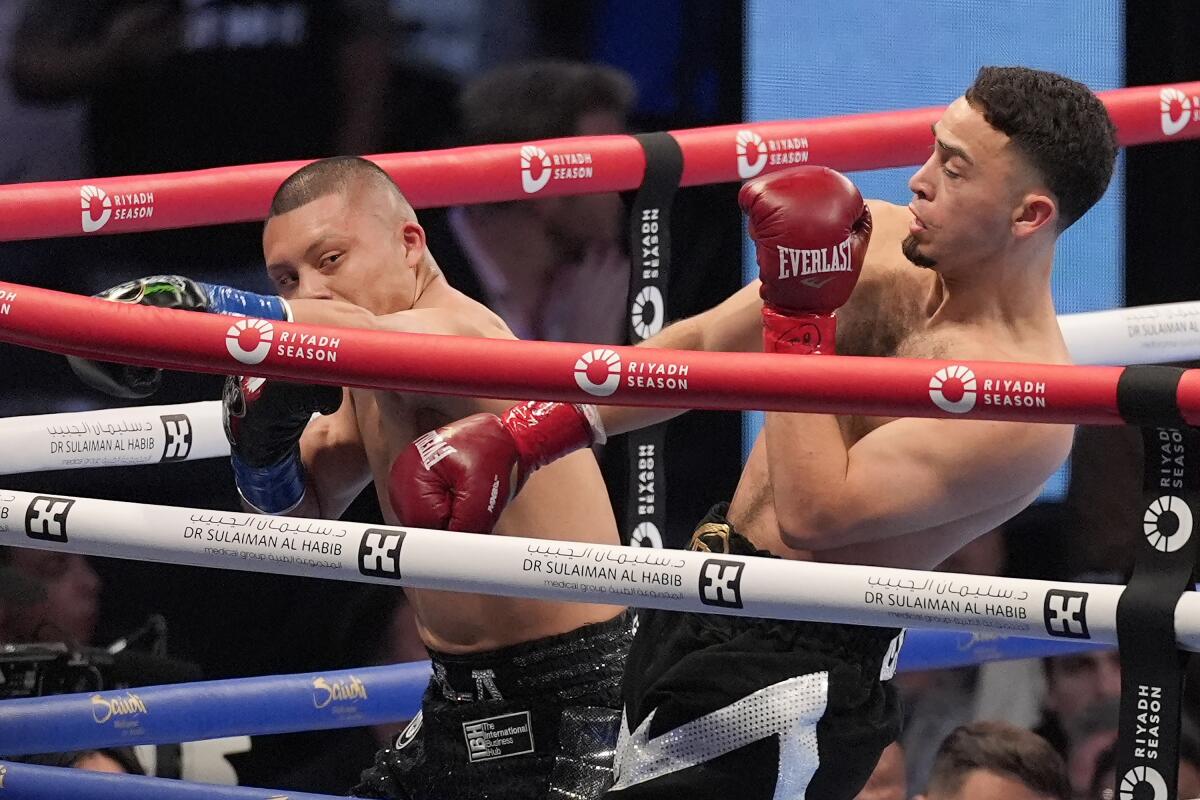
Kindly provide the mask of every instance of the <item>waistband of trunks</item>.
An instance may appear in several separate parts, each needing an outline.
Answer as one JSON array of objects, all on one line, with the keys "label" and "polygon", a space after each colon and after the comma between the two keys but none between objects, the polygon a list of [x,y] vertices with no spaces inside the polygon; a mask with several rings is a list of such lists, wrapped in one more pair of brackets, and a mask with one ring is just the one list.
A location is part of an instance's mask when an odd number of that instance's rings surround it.
[{"label": "waistband of trunks", "polygon": [[[883,657],[900,634],[901,629],[802,621],[776,620],[742,618],[744,627],[755,626],[771,629],[776,636],[783,634],[789,638],[821,645],[832,653],[844,656],[853,661],[871,665]],[[727,517],[729,503],[715,504],[697,526],[688,545],[689,550],[722,554],[774,558],[780,557],[768,550],[757,548],[754,543],[737,531]],[[730,625],[737,627],[738,623],[730,621]]]},{"label": "waistband of trunks", "polygon": [[624,612],[607,621],[586,625],[568,632],[490,651],[457,655],[430,651],[435,683],[440,686],[442,695],[449,699],[465,702],[494,699],[496,694],[505,699],[535,695],[541,698],[570,702],[586,696],[606,693],[619,687],[631,636],[629,615]]}]

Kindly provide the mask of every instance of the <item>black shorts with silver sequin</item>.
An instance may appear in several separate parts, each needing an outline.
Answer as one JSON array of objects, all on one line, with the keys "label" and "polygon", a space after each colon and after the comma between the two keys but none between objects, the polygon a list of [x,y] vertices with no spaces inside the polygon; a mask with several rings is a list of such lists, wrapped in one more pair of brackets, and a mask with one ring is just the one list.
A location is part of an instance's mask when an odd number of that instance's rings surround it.
[{"label": "black shorts with silver sequin", "polygon": [[[764,800],[781,797],[852,800],[864,785],[884,749],[900,732],[900,707],[895,691],[882,677],[890,677],[899,648],[899,631],[892,629],[640,609],[623,687],[625,718],[616,760],[616,784],[605,796],[610,800],[661,798]],[[721,504],[699,525],[690,549],[774,558],[731,529],[724,515],[727,505]]]},{"label": "black shorts with silver sequin", "polygon": [[434,676],[424,694],[421,713],[397,738],[392,747],[381,751],[353,791],[354,796],[411,800],[450,800],[552,798],[559,800],[595,800],[611,785],[611,767],[620,721],[620,684],[631,636],[629,615],[621,614],[609,621],[585,626],[567,633],[488,652],[458,656],[431,652]]}]

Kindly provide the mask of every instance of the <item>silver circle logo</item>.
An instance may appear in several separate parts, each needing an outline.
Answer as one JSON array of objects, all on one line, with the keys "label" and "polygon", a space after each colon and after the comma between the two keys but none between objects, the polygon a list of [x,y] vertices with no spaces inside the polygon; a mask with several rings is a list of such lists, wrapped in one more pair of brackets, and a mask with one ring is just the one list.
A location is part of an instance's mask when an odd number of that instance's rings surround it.
[{"label": "silver circle logo", "polygon": [[1159,551],[1168,553],[1177,551],[1187,543],[1192,533],[1193,519],[1189,506],[1185,501],[1176,496],[1164,495],[1151,502],[1144,515],[1143,523],[1144,533],[1152,547]]},{"label": "silver circle logo", "polygon": [[[951,365],[938,370],[930,380],[929,385],[929,395],[934,404],[940,409],[949,413],[962,414],[970,412],[975,407],[977,383],[975,375],[968,367],[960,365]],[[947,382],[957,381],[961,384],[962,392],[961,399],[951,401],[944,392]]]},{"label": "silver circle logo", "polygon": [[1120,781],[1119,794],[1120,800],[1135,800],[1135,792],[1139,785],[1149,785],[1153,792],[1153,800],[1166,800],[1168,792],[1165,780],[1157,770],[1149,766],[1138,766],[1127,771]]},{"label": "silver circle logo", "polygon": [[658,288],[652,285],[647,285],[638,293],[633,302],[631,312],[631,320],[634,330],[641,339],[647,339],[661,331],[663,326],[665,313],[662,295]]},{"label": "silver circle logo", "polygon": [[651,522],[645,521],[638,524],[634,529],[631,536],[631,545],[641,547],[663,548],[662,538],[659,529]]}]

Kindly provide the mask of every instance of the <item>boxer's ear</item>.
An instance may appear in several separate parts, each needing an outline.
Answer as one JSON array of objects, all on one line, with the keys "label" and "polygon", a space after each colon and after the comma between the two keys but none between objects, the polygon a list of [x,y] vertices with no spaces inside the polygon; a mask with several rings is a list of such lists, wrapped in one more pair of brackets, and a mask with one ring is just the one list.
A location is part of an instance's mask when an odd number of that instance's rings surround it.
[{"label": "boxer's ear", "polygon": [[1013,212],[1013,233],[1018,238],[1027,238],[1042,230],[1047,230],[1057,233],[1059,216],[1057,203],[1053,197],[1047,193],[1032,192],[1025,195]]},{"label": "boxer's ear", "polygon": [[396,235],[406,254],[404,259],[407,266],[411,269],[416,269],[428,255],[428,251],[425,231],[417,221],[409,219],[398,223],[396,230]]}]

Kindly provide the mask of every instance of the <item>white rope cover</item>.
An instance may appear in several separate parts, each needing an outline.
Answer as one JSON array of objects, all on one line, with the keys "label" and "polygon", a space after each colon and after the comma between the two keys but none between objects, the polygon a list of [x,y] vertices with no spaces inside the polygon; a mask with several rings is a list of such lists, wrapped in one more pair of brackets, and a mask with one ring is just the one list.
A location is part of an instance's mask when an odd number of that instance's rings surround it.
[{"label": "white rope cover", "polygon": [[[917,628],[960,629],[1047,639],[1076,639],[1112,644],[1116,642],[1115,612],[1122,586],[1054,582],[784,560],[387,527],[337,521],[301,519],[0,491],[0,544],[149,561],[490,594],[787,619]],[[1200,596],[1188,591],[1176,606],[1175,624],[1179,645],[1200,652]]]}]

